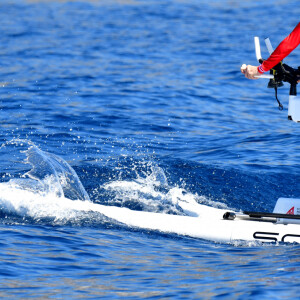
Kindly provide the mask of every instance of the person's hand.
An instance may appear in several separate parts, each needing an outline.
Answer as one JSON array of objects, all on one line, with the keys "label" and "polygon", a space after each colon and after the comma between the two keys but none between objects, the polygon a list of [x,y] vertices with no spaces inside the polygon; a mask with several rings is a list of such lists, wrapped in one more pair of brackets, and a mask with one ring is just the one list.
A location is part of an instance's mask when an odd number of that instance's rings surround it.
[{"label": "person's hand", "polygon": [[253,66],[249,65],[246,66],[244,63],[241,67],[241,71],[245,76],[246,78],[251,79],[257,79],[259,78],[254,76],[258,76],[262,75],[258,72],[257,66]]}]

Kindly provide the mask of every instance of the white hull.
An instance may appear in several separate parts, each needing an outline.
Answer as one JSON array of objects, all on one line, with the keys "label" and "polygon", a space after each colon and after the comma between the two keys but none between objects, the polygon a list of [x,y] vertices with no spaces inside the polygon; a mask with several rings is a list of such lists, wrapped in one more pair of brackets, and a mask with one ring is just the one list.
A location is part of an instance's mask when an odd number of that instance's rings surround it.
[{"label": "white hull", "polygon": [[[177,234],[219,242],[231,243],[238,240],[247,241],[252,241],[275,242],[279,241],[286,242],[295,242],[300,243],[300,223],[296,224],[290,224],[299,220],[286,219],[286,214],[284,219],[269,218],[267,217],[262,220],[254,219],[245,214],[235,213],[236,217],[234,220],[223,219],[223,215],[229,210],[211,207],[197,203],[194,199],[188,198],[177,198],[177,205],[185,212],[186,216],[131,210],[127,208],[101,205],[90,201],[72,200],[49,193],[45,195],[15,187],[12,183],[2,183],[0,186],[0,194],[5,195],[0,198],[0,203],[2,210],[38,219],[46,217],[53,217],[57,220],[63,219],[77,218],[77,213],[88,212],[92,211],[100,213],[125,225],[148,230],[156,230],[161,232]],[[275,208],[275,213],[300,212],[300,199],[286,199],[282,198],[277,201]]]},{"label": "white hull", "polygon": [[262,221],[254,220],[249,218],[245,219],[239,217],[234,220],[224,220],[223,216],[228,210],[214,208],[199,204],[197,204],[197,211],[193,210],[193,214],[197,214],[197,216],[189,216],[169,215],[157,213],[134,211],[126,208],[114,207],[99,205],[97,210],[108,217],[130,226],[144,229],[157,230],[162,232],[173,233],[219,242],[231,243],[235,241],[244,241],[283,242],[295,242],[300,243],[300,226],[296,224],[289,224],[285,225],[269,221]]}]

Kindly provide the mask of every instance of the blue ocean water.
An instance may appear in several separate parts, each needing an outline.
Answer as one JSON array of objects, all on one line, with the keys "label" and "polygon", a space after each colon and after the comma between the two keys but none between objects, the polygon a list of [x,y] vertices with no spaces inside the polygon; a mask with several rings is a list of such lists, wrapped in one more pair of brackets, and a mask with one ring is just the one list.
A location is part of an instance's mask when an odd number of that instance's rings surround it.
[{"label": "blue ocean water", "polygon": [[[121,224],[95,211],[88,211],[76,200],[88,197],[95,204],[126,207],[134,210],[173,214],[182,213],[169,201],[173,190],[208,205],[221,205],[239,210],[272,211],[278,197],[300,197],[300,126],[287,120],[288,85],[279,90],[279,96],[285,108],[279,112],[273,90],[268,89],[266,80],[247,81],[239,72],[242,63],[256,64],[252,36],[269,37],[275,47],[299,22],[300,7],[298,1],[269,0],[255,1],[154,0],[88,1],[5,0],[0,2],[0,56],[1,170],[0,223],[0,298],[111,299],[115,298],[180,299],[219,298],[223,299],[271,298],[275,299],[298,298],[300,269],[299,244],[259,244],[253,243],[223,244],[164,232],[139,229]],[[59,169],[65,166],[60,158],[71,164],[80,181],[74,188],[80,194],[68,193],[74,204],[60,199],[62,183],[40,180],[49,174],[43,162],[51,160]],[[295,67],[299,65],[300,51],[296,50],[284,61]],[[38,196],[28,197],[28,188],[39,190]],[[40,156],[29,155],[34,148]],[[33,184],[28,175],[39,180]]]}]

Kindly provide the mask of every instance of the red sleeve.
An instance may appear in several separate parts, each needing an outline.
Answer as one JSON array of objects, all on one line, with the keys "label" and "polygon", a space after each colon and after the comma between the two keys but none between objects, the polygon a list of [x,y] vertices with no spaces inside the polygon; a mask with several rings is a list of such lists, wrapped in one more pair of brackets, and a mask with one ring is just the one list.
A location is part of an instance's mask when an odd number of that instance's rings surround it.
[{"label": "red sleeve", "polygon": [[300,44],[300,23],[298,23],[298,24],[292,32],[284,39],[270,56],[267,60],[265,60],[259,68],[260,73],[268,71],[271,69],[287,56]]}]

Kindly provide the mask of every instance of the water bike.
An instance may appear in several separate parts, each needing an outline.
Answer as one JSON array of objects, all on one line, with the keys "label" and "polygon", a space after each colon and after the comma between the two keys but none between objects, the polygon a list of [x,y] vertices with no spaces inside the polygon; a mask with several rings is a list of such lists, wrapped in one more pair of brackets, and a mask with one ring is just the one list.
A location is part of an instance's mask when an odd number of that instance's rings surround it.
[{"label": "water bike", "polygon": [[[98,206],[103,214],[118,221],[134,227],[172,233],[200,238],[217,242],[233,243],[236,241],[247,241],[300,243],[300,199],[290,198],[278,198],[273,212],[257,212],[247,211],[239,212],[207,206],[190,200],[178,199],[177,205],[182,209],[185,215],[174,215],[131,210],[127,208],[116,207]],[[300,67],[295,69],[281,62],[267,74],[260,75],[259,78],[265,78],[269,79],[268,88],[275,88],[275,96],[278,102],[280,110],[284,109],[277,96],[277,88],[282,86],[284,82],[290,83],[290,87],[288,111],[288,119],[296,122],[300,122],[300,96],[297,96],[297,82],[300,77]],[[257,60],[262,64],[262,60],[259,38],[255,37],[255,48]],[[270,55],[273,51],[270,40],[266,38],[265,42]]]},{"label": "water bike", "polygon": [[[283,86],[283,82],[286,82],[290,84],[289,98],[288,111],[288,119],[296,122],[300,122],[300,96],[297,96],[297,81],[300,80],[300,67],[295,69],[282,62],[281,62],[270,70],[270,74],[264,74],[256,77],[269,79],[268,88],[275,88],[275,97],[277,101],[279,106],[279,110],[283,110],[283,105],[279,102],[277,88]],[[261,54],[261,49],[259,40],[258,36],[254,38],[256,57],[259,63],[262,63],[264,60]],[[274,51],[269,38],[266,38],[265,41],[266,47],[270,55]],[[246,66],[243,64],[242,68]]]}]

